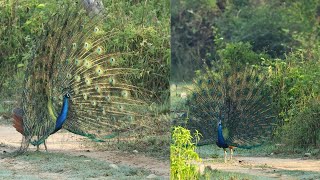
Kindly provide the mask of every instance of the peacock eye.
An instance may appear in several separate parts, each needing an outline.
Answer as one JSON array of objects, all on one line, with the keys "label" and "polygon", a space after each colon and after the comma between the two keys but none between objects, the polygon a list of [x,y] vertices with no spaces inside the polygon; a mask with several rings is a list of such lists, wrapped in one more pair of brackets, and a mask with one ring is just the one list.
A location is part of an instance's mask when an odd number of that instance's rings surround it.
[{"label": "peacock eye", "polygon": [[101,47],[97,47],[96,52],[97,53],[100,55],[102,52],[102,48]]},{"label": "peacock eye", "polygon": [[111,58],[110,59],[110,63],[114,63],[115,59],[113,57]]}]

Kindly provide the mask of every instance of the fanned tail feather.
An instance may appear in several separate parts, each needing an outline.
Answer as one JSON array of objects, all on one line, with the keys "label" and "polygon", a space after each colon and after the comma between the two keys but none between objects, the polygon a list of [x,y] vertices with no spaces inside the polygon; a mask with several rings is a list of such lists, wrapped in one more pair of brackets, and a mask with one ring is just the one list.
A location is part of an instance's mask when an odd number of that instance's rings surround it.
[{"label": "fanned tail feather", "polygon": [[222,122],[224,137],[228,145],[234,145],[240,148],[246,148],[257,147],[270,138],[272,131],[273,122],[275,121],[276,113],[272,103],[271,95],[267,83],[268,75],[264,69],[260,67],[249,65],[238,65],[230,67],[224,64],[215,63],[213,70],[206,67],[205,72],[201,74],[194,80],[193,87],[187,89],[191,93],[187,101],[187,105],[189,108],[191,118],[187,125],[191,129],[197,129],[204,137],[206,143],[210,143],[214,142],[217,136],[216,130],[218,121]]}]

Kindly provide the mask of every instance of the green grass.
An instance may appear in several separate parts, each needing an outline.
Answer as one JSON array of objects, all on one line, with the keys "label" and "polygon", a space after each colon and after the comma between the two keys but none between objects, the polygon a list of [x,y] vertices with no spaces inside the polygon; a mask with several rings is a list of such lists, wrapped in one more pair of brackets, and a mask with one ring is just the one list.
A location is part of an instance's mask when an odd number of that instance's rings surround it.
[{"label": "green grass", "polygon": [[90,144],[100,150],[116,150],[132,152],[133,150],[137,150],[139,154],[141,153],[147,156],[148,156],[161,160],[169,160],[170,151],[169,146],[170,141],[169,136],[165,135],[163,136],[147,136],[137,140],[133,141],[129,141],[117,143],[116,142],[111,145],[106,146],[105,144],[99,145],[101,144],[95,144],[90,142]]},{"label": "green grass", "polygon": [[[273,178],[261,177],[259,176],[249,175],[241,173],[237,173],[225,172],[217,170],[210,170],[206,169],[205,174],[201,176],[201,179],[220,180],[264,180],[275,179]],[[299,171],[281,170],[277,170],[275,173],[283,175],[290,177],[294,177],[297,179],[320,179],[320,173],[316,172],[304,171]]]},{"label": "green grass", "polygon": [[[311,156],[308,158],[315,159],[319,159],[320,157],[320,150],[318,149],[309,149],[293,148],[285,146],[281,146],[273,144],[267,144],[261,146],[250,149],[245,149],[237,148],[234,152],[234,156],[256,156],[256,157],[260,156],[267,157],[288,158],[299,158],[304,157],[305,153],[311,153]],[[211,144],[209,145],[197,146],[197,151],[201,158],[223,158],[223,151],[220,147],[219,149],[215,144]],[[229,151],[228,154],[229,156]]]},{"label": "green grass", "polygon": [[7,156],[5,157],[0,155],[0,158],[10,158],[16,162],[20,162],[24,163],[27,169],[16,169],[12,170],[10,169],[0,168],[0,179],[6,179],[15,178],[19,177],[27,179],[39,179],[37,176],[38,173],[55,173],[63,176],[68,179],[86,179],[90,178],[111,179],[145,179],[151,173],[144,170],[130,167],[126,166],[117,166],[120,168],[117,169],[110,167],[110,163],[107,162],[89,158],[84,156],[71,156],[59,153],[30,152],[27,152],[26,154],[15,157]]},{"label": "green grass", "polygon": [[244,174],[242,173],[225,172],[217,170],[210,170],[206,169],[204,175],[202,175],[200,179],[203,180],[269,180],[270,178],[256,176]]},{"label": "green grass", "polygon": [[10,110],[8,109],[10,108],[5,107],[0,99],[0,125],[10,125],[12,124],[11,119],[7,119],[2,117],[3,115],[8,116],[12,115],[11,114]]},{"label": "green grass", "polygon": [[282,175],[286,175],[298,178],[299,179],[320,179],[320,173],[318,172],[307,171],[293,170],[278,170],[275,172],[282,174]]},{"label": "green grass", "polygon": [[181,98],[181,94],[186,93],[188,94],[189,93],[187,89],[188,88],[192,88],[192,84],[183,83],[179,83],[171,82],[170,90],[171,94],[170,98],[171,108],[173,110],[185,110],[186,108],[185,103],[186,99]]}]

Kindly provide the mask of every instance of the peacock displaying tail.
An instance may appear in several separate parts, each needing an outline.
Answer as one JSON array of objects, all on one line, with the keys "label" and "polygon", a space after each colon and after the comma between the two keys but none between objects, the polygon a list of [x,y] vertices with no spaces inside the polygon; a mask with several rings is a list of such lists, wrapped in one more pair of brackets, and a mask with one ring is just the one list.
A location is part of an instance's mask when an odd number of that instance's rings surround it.
[{"label": "peacock displaying tail", "polygon": [[230,148],[232,159],[232,152],[235,147],[249,148],[257,146],[268,140],[272,132],[272,126],[275,119],[275,111],[272,105],[272,101],[270,91],[267,84],[268,74],[263,68],[257,66],[243,65],[228,66],[227,64],[223,64],[215,63],[215,70],[210,70],[207,66],[205,74],[199,74],[194,81],[193,88],[190,88],[191,94],[187,101],[191,117],[188,125],[190,129],[197,129],[203,135],[203,139],[208,142],[216,141],[217,146],[224,149],[225,153],[225,161],[226,159],[226,148]]},{"label": "peacock displaying tail", "polygon": [[142,80],[145,74],[144,70],[135,65],[141,61],[141,54],[136,47],[115,47],[111,43],[119,40],[115,28],[105,31],[103,25],[105,20],[103,16],[87,16],[80,4],[74,2],[61,5],[64,10],[55,14],[44,27],[42,39],[38,41],[32,58],[26,70],[25,79],[25,85],[21,102],[21,108],[14,109],[14,125],[17,131],[23,134],[24,138],[21,148],[22,152],[26,150],[30,144],[37,146],[45,142],[48,137],[63,128],[73,133],[84,136],[98,142],[103,141],[119,131],[129,131],[137,127],[143,126],[144,117],[150,116],[151,111],[150,105],[155,103],[157,98],[155,93],[144,87]]}]

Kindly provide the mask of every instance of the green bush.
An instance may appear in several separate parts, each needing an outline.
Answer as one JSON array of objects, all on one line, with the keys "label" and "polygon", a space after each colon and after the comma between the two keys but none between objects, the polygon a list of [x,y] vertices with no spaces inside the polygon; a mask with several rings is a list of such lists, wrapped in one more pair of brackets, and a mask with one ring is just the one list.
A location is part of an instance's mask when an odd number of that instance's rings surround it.
[{"label": "green bush", "polygon": [[170,168],[170,174],[172,180],[179,179],[177,180],[192,179],[197,179],[201,176],[200,175],[197,169],[197,166],[192,164],[193,163],[200,162],[201,160],[198,155],[195,151],[196,149],[196,144],[192,142],[192,140],[199,141],[199,134],[195,134],[193,138],[189,130],[185,129],[185,128],[178,126],[179,127],[174,127],[174,129],[172,133],[172,141],[170,148],[170,159],[171,163]]},{"label": "green bush", "polygon": [[[271,63],[272,68],[271,73],[271,81],[274,102],[279,111],[279,125],[275,134],[275,140],[285,144],[291,147],[302,148],[315,147],[319,146],[319,116],[319,107],[320,87],[320,62],[316,59],[306,59],[303,52],[298,51],[288,55],[285,61],[279,59]],[[317,49],[313,51],[316,53]]]},{"label": "green bush", "polygon": [[313,148],[320,148],[320,130],[319,132],[320,126],[320,102],[313,100],[315,101],[311,101],[303,111],[299,113],[295,116],[286,124],[282,127],[281,128],[280,136],[282,141],[281,142],[286,144],[288,146],[294,148],[292,147]]},{"label": "green bush", "polygon": [[271,81],[275,103],[280,112],[279,116],[283,121],[279,124],[283,124],[288,121],[306,108],[308,103],[312,100],[316,98],[320,95],[320,74],[319,70],[320,64],[319,62],[309,61],[301,61],[293,56],[290,56],[286,61],[278,60],[273,62],[272,65],[274,67],[272,72]]},{"label": "green bush", "polygon": [[244,2],[240,4],[236,3],[231,3],[228,9],[217,22],[217,26],[225,40],[231,42],[240,42],[238,41],[248,42],[252,45],[254,52],[264,52],[268,54],[272,57],[284,57],[284,54],[289,51],[288,45],[289,47],[294,41],[292,35],[283,30],[283,29],[287,28],[286,20],[283,15],[285,9],[277,3],[270,2],[260,3],[262,4],[250,2],[252,3]]},{"label": "green bush", "polygon": [[250,43],[246,42],[236,42],[234,43],[226,43],[225,47],[222,49],[217,50],[220,59],[223,60],[227,61],[229,64],[246,65],[246,64],[259,65],[266,59],[268,59],[268,55],[261,53],[257,53],[252,50],[252,47]]}]

